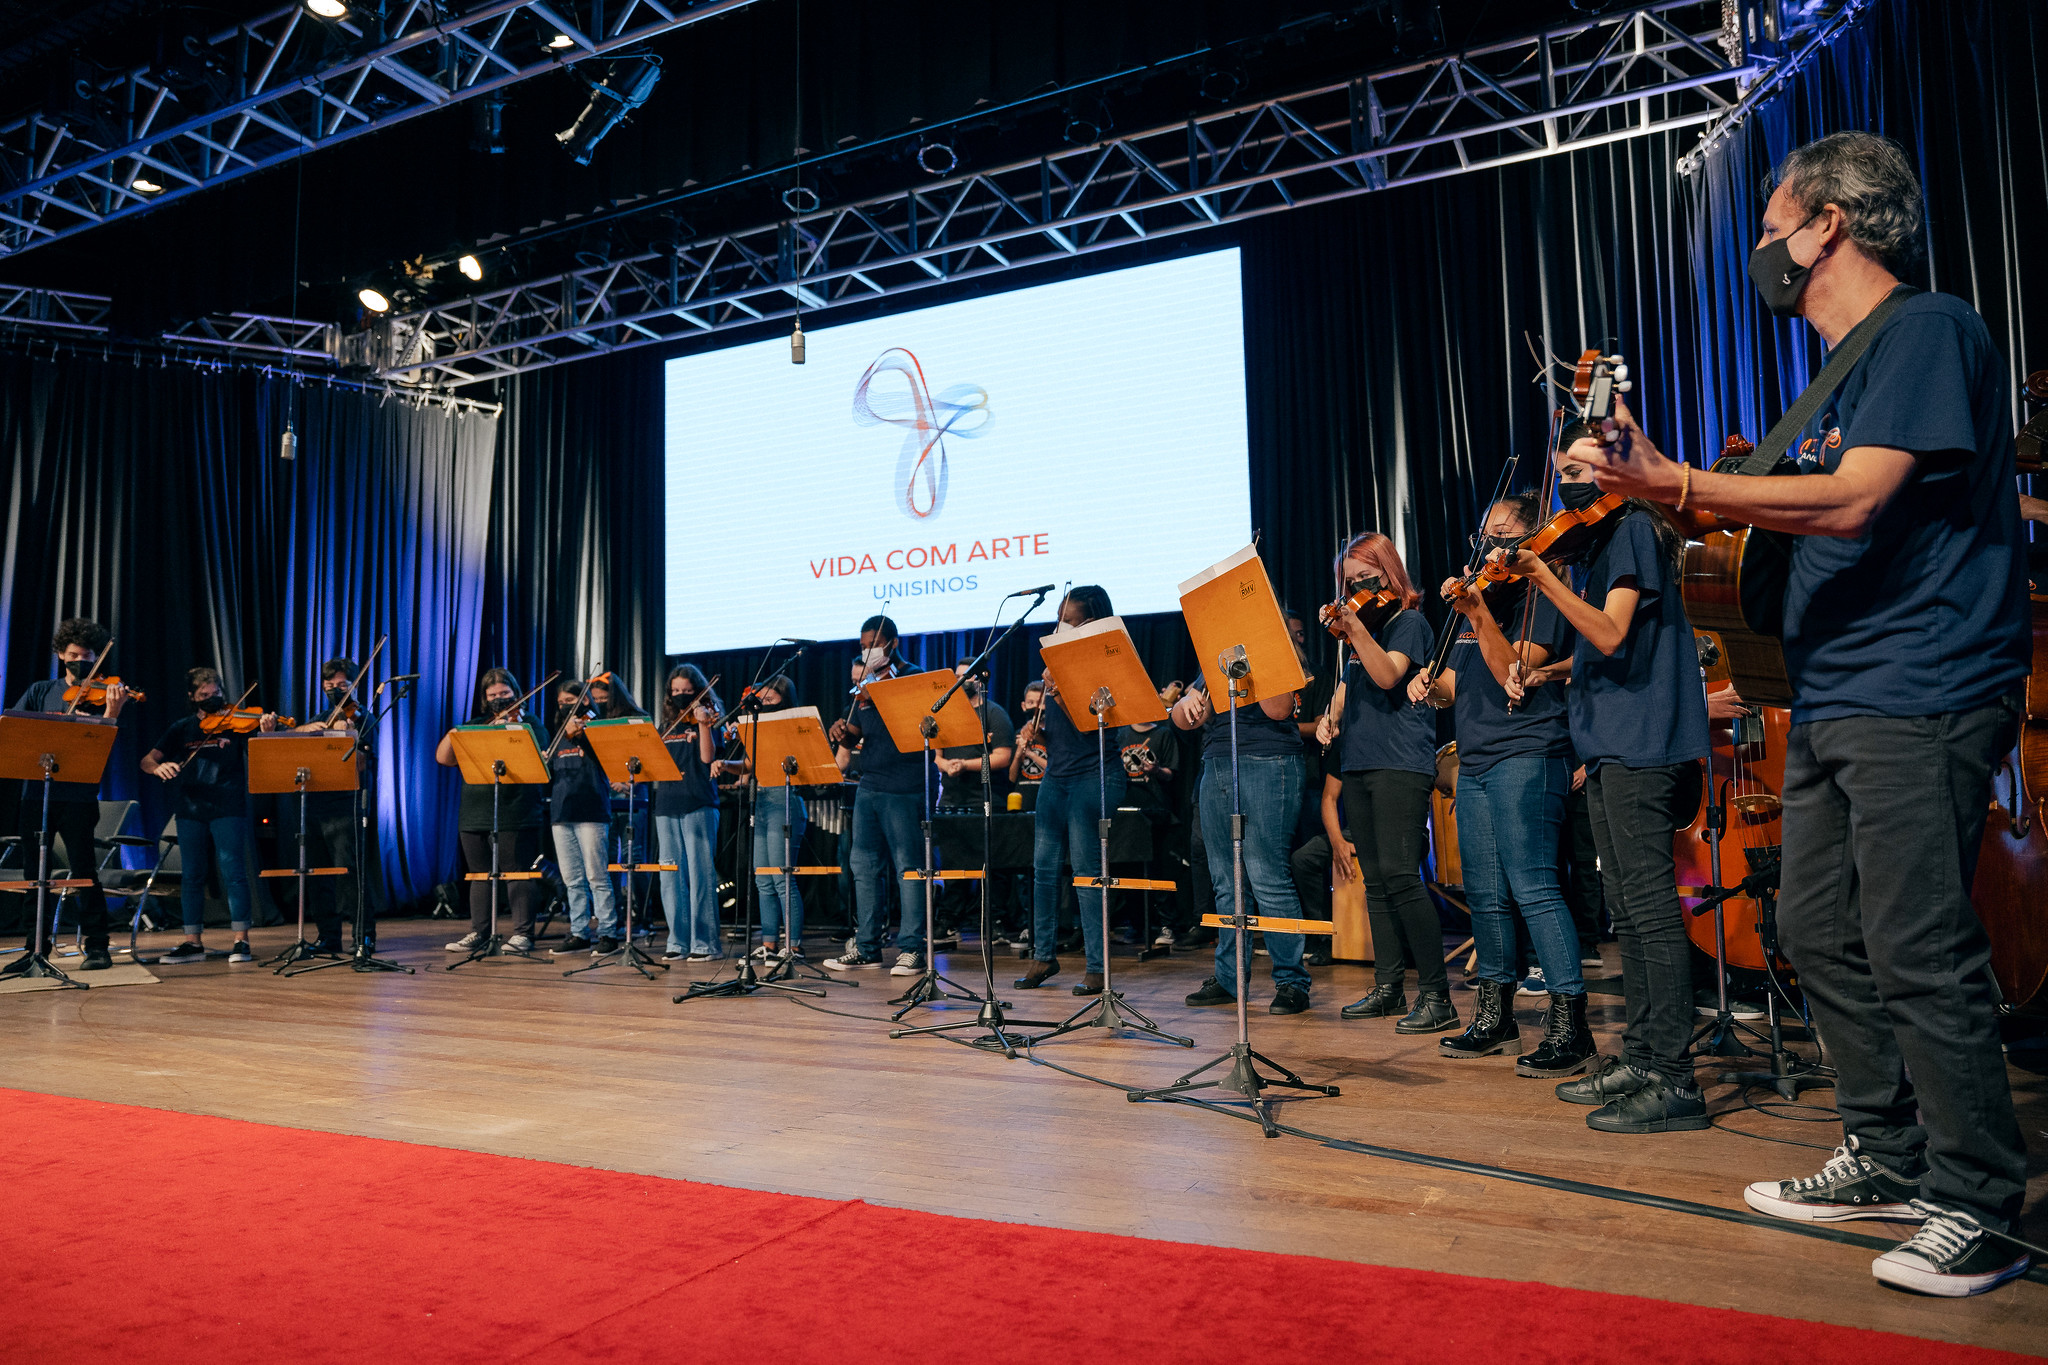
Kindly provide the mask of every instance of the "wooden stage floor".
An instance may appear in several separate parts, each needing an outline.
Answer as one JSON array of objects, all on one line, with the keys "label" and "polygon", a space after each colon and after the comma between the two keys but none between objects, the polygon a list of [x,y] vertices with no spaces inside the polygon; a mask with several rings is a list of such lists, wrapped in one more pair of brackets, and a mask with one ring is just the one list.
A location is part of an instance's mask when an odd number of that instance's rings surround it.
[{"label": "wooden stage floor", "polygon": [[[845,1018],[772,997],[671,1002],[671,995],[718,963],[674,970],[653,984],[618,966],[569,981],[549,962],[488,961],[445,973],[449,922],[397,921],[384,925],[384,954],[422,968],[419,975],[358,975],[342,967],[288,981],[246,964],[158,968],[161,986],[0,996],[0,1084],[15,1088],[663,1176],[986,1218],[1568,1285],[2048,1353],[2048,1284],[2021,1280],[1973,1301],[1921,1300],[1878,1288],[1865,1248],[1338,1150],[1187,1106],[1128,1103],[1119,1092],[1041,1066],[927,1039],[892,1041],[876,1018]],[[1596,1134],[1542,1082],[1515,1077],[1506,1060],[1440,1061],[1435,1037],[1401,1038],[1387,1021],[1341,1023],[1337,1010],[1369,985],[1365,968],[1317,968],[1313,1011],[1273,1019],[1260,958],[1253,1045],[1344,1094],[1288,1106],[1285,1121],[1320,1134],[1737,1209],[1745,1182],[1811,1173],[1839,1140],[1839,1128],[1742,1112],[1733,1086],[1710,1092],[1726,1130],[1635,1138]],[[1161,1084],[1229,1046],[1233,1014],[1179,1003],[1206,973],[1207,954],[1118,967],[1131,1002],[1197,1044],[1195,1049],[1089,1034],[1040,1047],[1040,1057],[1124,1084]],[[2032,1155],[2026,1235],[2048,1243],[2048,1077],[2011,1070]],[[877,1018],[905,981],[868,971],[816,1005]],[[1081,1003],[1063,988],[1080,974],[1076,957],[1050,991],[1002,993],[1029,1017],[1062,1019]],[[1619,995],[1594,995],[1596,1028],[1610,1049],[1621,1017]],[[979,956],[941,958],[960,981],[978,978]],[[290,929],[258,932],[257,948],[281,949]],[[1847,1231],[1889,1237],[1888,1226],[1856,1222]],[[1541,1018],[1522,1001],[1525,1040]],[[998,956],[1005,987],[1017,959]]]}]

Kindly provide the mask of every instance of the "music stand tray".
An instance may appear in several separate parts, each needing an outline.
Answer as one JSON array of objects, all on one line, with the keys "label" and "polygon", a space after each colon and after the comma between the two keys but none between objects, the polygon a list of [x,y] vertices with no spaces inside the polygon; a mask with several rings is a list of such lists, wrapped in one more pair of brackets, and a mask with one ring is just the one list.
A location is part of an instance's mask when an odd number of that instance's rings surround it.
[{"label": "music stand tray", "polygon": [[491,868],[481,879],[473,873],[467,880],[489,881],[490,929],[485,941],[461,961],[448,965],[449,971],[487,957],[510,957],[537,961],[526,951],[507,948],[497,930],[498,900],[502,883],[507,880],[529,880],[539,875],[524,871],[506,873],[499,867],[499,790],[502,785],[546,785],[550,780],[549,770],[530,729],[523,720],[502,724],[471,724],[454,727],[449,735],[465,783],[492,787]]},{"label": "music stand tray", "polygon": [[1192,1038],[1171,1034],[1128,1003],[1114,987],[1108,892],[1116,888],[1147,890],[1172,884],[1111,877],[1109,862],[1109,837],[1114,814],[1107,804],[1108,732],[1122,725],[1165,721],[1166,710],[1120,617],[1111,617],[1055,632],[1041,639],[1040,654],[1053,681],[1057,701],[1079,732],[1096,732],[1098,744],[1099,865],[1096,877],[1074,877],[1075,888],[1098,890],[1103,964],[1102,990],[1098,998],[1049,1032],[1029,1039],[1032,1045],[1084,1028],[1102,1028],[1112,1036],[1127,1031],[1192,1048]]},{"label": "music stand tray", "polygon": [[265,963],[277,974],[294,975],[286,970],[295,963],[318,956],[317,946],[304,939],[309,877],[346,875],[347,868],[310,868],[306,852],[307,796],[312,791],[356,791],[359,786],[359,773],[353,758],[354,736],[347,731],[293,732],[252,735],[247,744],[248,790],[253,794],[274,794],[295,791],[299,794],[297,857],[295,868],[260,870],[259,878],[294,878],[297,883],[297,933],[295,943]]},{"label": "music stand tray", "polygon": [[624,930],[620,948],[581,967],[564,972],[565,978],[623,961],[645,978],[654,979],[654,968],[668,971],[668,965],[638,949],[633,940],[633,881],[636,871],[661,868],[661,864],[639,864],[636,859],[637,849],[635,802],[640,787],[647,782],[682,780],[682,773],[667,748],[660,730],[646,717],[632,717],[588,722],[581,736],[610,781],[628,786],[627,856],[625,862]]},{"label": "music stand tray", "polygon": [[52,979],[62,988],[88,989],[89,983],[75,981],[49,961],[43,938],[49,892],[93,886],[95,877],[50,879],[48,862],[52,837],[48,821],[53,785],[60,770],[67,782],[87,783],[97,788],[118,733],[118,723],[101,716],[7,710],[0,712],[0,778],[42,783],[42,815],[39,836],[37,875],[32,879],[0,883],[0,890],[36,893],[35,925],[28,954],[10,966],[9,976]]},{"label": "music stand tray", "polygon": [[[1163,1088],[1127,1091],[1129,1101],[1172,1100],[1212,1087],[1234,1097],[1210,1102],[1248,1105],[1267,1137],[1278,1136],[1267,1089],[1281,1088],[1303,1092],[1303,1096],[1339,1094],[1336,1086],[1312,1084],[1250,1047],[1247,1000],[1248,934],[1256,922],[1244,909],[1243,818],[1238,768],[1237,713],[1240,707],[1301,689],[1307,680],[1264,566],[1251,545],[1179,585],[1184,617],[1201,660],[1212,703],[1227,710],[1230,737],[1233,904],[1228,926],[1234,931],[1237,1038],[1231,1049]],[[1226,1063],[1230,1069],[1219,1079],[1196,1079]],[[1259,1062],[1275,1070],[1278,1077],[1260,1074]],[[1296,812],[1286,812],[1290,827]]]},{"label": "music stand tray", "polygon": [[[843,777],[835,763],[823,720],[815,707],[802,707],[762,715],[758,711],[736,723],[740,740],[760,790],[781,788],[784,807],[784,847],[781,867],[754,867],[754,874],[779,873],[784,881],[784,904],[789,905],[795,876],[839,875],[839,866],[795,866],[792,832],[795,786],[837,784]],[[754,968],[750,932],[748,949],[742,952],[733,976],[726,980],[698,981],[673,999],[674,1004],[705,997],[740,997],[766,989],[824,997],[824,990],[793,983],[800,944],[793,944],[791,955],[762,974]],[[752,862],[749,849],[742,857],[742,867]]]}]

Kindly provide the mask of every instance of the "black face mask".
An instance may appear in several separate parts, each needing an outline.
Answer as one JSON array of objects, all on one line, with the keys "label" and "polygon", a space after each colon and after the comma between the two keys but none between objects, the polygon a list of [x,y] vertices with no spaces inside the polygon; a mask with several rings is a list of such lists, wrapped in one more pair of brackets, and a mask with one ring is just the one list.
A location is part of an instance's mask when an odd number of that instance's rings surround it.
[{"label": "black face mask", "polygon": [[698,695],[692,691],[685,693],[670,693],[671,705],[679,712],[689,710],[695,703]]},{"label": "black face mask", "polygon": [[196,705],[198,710],[209,714],[221,712],[227,708],[228,704],[224,696],[215,694],[197,702]]},{"label": "black face mask", "polygon": [[331,702],[339,702],[348,696],[352,690],[347,684],[335,686],[331,685],[325,689],[326,695]]},{"label": "black face mask", "polygon": [[1817,211],[1790,233],[1753,250],[1748,263],[1748,273],[1770,312],[1780,318],[1797,316],[1798,305],[1811,273],[1811,267],[1799,265],[1791,255],[1790,239],[1819,216]]},{"label": "black face mask", "polygon": [[1567,509],[1575,511],[1584,510],[1600,498],[1601,492],[1597,483],[1589,481],[1581,483],[1559,482],[1558,493],[1561,501]]},{"label": "black face mask", "polygon": [[71,660],[63,662],[63,671],[74,682],[82,681],[91,673],[94,666],[93,661],[85,660]]}]

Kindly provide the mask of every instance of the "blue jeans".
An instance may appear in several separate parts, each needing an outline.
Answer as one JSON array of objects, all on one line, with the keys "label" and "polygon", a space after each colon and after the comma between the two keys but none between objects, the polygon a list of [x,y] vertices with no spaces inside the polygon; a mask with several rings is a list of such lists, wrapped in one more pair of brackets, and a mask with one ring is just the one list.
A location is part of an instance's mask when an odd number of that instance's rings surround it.
[{"label": "blue jeans", "polygon": [[614,889],[609,872],[609,831],[607,825],[597,822],[553,825],[558,864],[567,894],[570,934],[589,940],[595,918],[599,937],[618,937],[620,929]]},{"label": "blue jeans", "polygon": [[723,957],[719,933],[716,872],[714,858],[719,811],[716,806],[705,806],[682,816],[654,815],[660,862],[677,866],[678,871],[658,873],[668,925],[667,949],[670,953]]},{"label": "blue jeans", "polygon": [[1570,781],[1566,760],[1560,756],[1525,754],[1501,759],[1482,772],[1460,771],[1457,793],[1457,826],[1460,852],[1478,962],[1475,978],[1505,984],[1515,981],[1516,932],[1514,914],[1518,908],[1551,994],[1574,997],[1585,993],[1576,932],[1558,875],[1558,846]]},{"label": "blue jeans", "polygon": [[[1260,915],[1297,919],[1303,914],[1291,874],[1288,845],[1294,830],[1304,782],[1304,760],[1296,755],[1239,758],[1240,805],[1244,816],[1244,880]],[[1203,765],[1199,805],[1203,839],[1211,860],[1215,913],[1226,917],[1235,913],[1231,864],[1231,771],[1227,753]],[[1303,965],[1304,939],[1299,934],[1263,933],[1275,985],[1308,991],[1312,980]],[[1220,929],[1215,954],[1215,980],[1224,991],[1236,994],[1235,929]]]},{"label": "blue jeans", "polygon": [[[864,789],[857,792],[853,810],[849,866],[854,880],[857,912],[856,948],[871,957],[881,952],[885,877],[922,867],[921,795],[886,793]],[[925,884],[909,884],[901,897],[901,922],[897,935],[897,951],[918,954],[925,952],[923,922]]]},{"label": "blue jeans", "polygon": [[231,925],[238,938],[244,937],[253,921],[247,852],[251,832],[249,818],[240,815],[201,819],[179,816],[176,821],[181,873],[181,897],[185,932],[196,938],[203,930],[206,888],[209,872],[216,868],[230,912]]},{"label": "blue jeans", "polygon": [[[793,865],[807,831],[807,810],[801,797],[791,796],[790,811],[794,824],[785,850],[784,787],[757,790],[753,848],[754,867],[783,867],[786,851]],[[764,941],[779,938],[786,917],[790,948],[801,946],[804,911],[796,877],[788,881],[788,905],[784,907],[784,879],[779,875],[756,874],[754,880],[759,903]]]},{"label": "blue jeans", "polygon": [[[1070,864],[1076,877],[1093,877],[1100,873],[1100,848],[1097,824],[1103,813],[1103,794],[1096,773],[1064,779],[1048,776],[1042,780],[1034,812],[1033,895],[1033,950],[1036,960],[1051,961],[1056,955],[1060,893],[1059,878],[1063,862]],[[1102,894],[1101,890],[1076,888],[1076,898],[1088,973],[1103,972]],[[1128,779],[1119,766],[1107,782],[1108,809],[1113,812],[1125,793]]]}]

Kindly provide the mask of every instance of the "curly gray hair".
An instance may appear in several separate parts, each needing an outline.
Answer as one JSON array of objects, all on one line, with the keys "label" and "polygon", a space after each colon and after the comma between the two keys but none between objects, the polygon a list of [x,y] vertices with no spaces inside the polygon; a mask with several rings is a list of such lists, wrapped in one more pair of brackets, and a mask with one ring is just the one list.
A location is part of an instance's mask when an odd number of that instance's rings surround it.
[{"label": "curly gray hair", "polygon": [[1849,239],[1896,274],[1910,266],[1922,255],[1923,194],[1904,149],[1893,140],[1863,131],[1844,131],[1811,142],[1790,152],[1775,170],[1774,181],[1785,188],[1806,218],[1832,202],[1845,214]]}]

